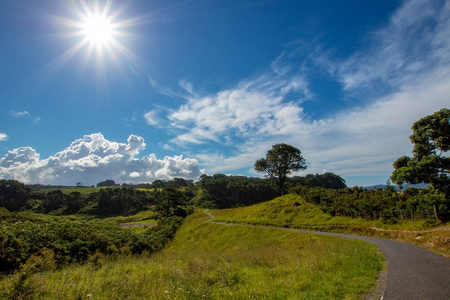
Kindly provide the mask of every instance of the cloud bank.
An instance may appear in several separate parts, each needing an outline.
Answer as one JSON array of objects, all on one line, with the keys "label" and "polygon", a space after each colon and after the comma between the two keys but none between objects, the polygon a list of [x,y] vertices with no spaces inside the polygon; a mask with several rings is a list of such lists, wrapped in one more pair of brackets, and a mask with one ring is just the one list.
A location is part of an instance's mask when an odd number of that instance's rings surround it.
[{"label": "cloud bank", "polygon": [[154,154],[140,158],[135,158],[146,146],[143,138],[135,135],[130,135],[126,143],[107,141],[100,132],[95,134],[86,135],[82,138],[76,140],[67,148],[46,159],[41,160],[38,153],[32,147],[23,147],[11,150],[0,160],[0,178],[15,179],[25,183],[37,183],[50,184],[73,185],[78,182],[88,185],[95,184],[106,179],[112,179],[119,183],[134,183],[151,182],[156,179],[164,179],[169,180],[175,177],[181,177],[187,179],[197,179],[203,173],[199,168],[197,160],[180,156],[166,157],[162,160],[157,158]]}]

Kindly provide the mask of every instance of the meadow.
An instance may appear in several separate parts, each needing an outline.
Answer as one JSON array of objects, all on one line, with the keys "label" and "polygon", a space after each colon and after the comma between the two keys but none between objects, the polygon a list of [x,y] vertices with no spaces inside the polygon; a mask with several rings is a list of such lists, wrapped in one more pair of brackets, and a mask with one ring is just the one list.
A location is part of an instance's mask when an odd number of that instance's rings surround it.
[{"label": "meadow", "polygon": [[25,265],[23,271],[6,277],[0,281],[1,297],[13,299],[189,299],[361,299],[375,284],[378,274],[383,268],[383,257],[373,245],[359,241],[270,229],[227,226],[207,222],[209,216],[199,211],[187,218],[173,240],[163,251],[153,254],[130,255],[113,258],[106,255],[98,255],[84,264],[73,264],[57,270],[26,273],[30,266]]}]

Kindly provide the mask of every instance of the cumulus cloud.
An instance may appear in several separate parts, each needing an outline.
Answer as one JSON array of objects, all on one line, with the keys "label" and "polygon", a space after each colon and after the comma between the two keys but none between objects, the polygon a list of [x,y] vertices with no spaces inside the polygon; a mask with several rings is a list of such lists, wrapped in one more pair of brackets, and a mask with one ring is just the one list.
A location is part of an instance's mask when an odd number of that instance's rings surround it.
[{"label": "cumulus cloud", "polygon": [[5,133],[0,133],[0,141],[6,141],[8,139],[8,135],[4,134]]},{"label": "cumulus cloud", "polygon": [[130,135],[126,143],[110,142],[99,133],[85,136],[72,142],[70,146],[48,158],[40,160],[39,154],[33,149],[29,147],[22,147],[9,151],[0,161],[0,177],[15,179],[27,183],[59,184],[70,185],[80,181],[86,184],[93,184],[106,179],[112,179],[118,182],[136,183],[145,182],[150,182],[156,179],[164,179],[168,180],[178,177],[189,179],[198,179],[202,172],[199,168],[197,160],[178,156],[157,159],[154,154],[140,158],[135,158],[146,146],[143,138],[135,135]]}]

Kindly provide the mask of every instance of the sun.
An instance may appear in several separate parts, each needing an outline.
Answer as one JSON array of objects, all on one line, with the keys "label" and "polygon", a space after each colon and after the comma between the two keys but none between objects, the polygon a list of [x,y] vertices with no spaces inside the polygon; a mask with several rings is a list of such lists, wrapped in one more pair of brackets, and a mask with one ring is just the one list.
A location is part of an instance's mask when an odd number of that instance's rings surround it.
[{"label": "sun", "polygon": [[131,15],[125,11],[130,7],[124,0],[120,5],[116,5],[113,0],[85,0],[69,1],[65,0],[60,2],[66,14],[62,15],[54,14],[49,15],[54,23],[59,25],[60,31],[58,37],[62,40],[67,42],[68,48],[52,61],[55,70],[59,68],[70,60],[76,57],[80,59],[80,65],[81,69],[94,68],[99,82],[106,87],[106,73],[113,67],[121,67],[126,66],[127,70],[129,65],[136,65],[142,60],[124,44],[128,43],[132,43],[136,37],[134,34],[130,33],[130,29],[141,24],[148,22],[146,16],[136,16],[129,18],[125,18],[125,15]]},{"label": "sun", "polygon": [[65,2],[67,8],[71,13],[73,17],[59,17],[58,19],[62,26],[66,28],[65,36],[69,38],[74,38],[75,43],[70,51],[75,53],[83,49],[87,49],[87,54],[97,53],[97,57],[103,56],[107,53],[114,55],[121,51],[123,52],[125,48],[120,40],[128,36],[123,30],[126,28],[134,25],[132,21],[121,18],[121,14],[123,11],[123,7],[114,7],[112,0],[107,0],[103,1],[99,0],[94,1],[82,0],[74,2]]},{"label": "sun", "polygon": [[86,40],[88,42],[98,47],[110,45],[114,40],[115,33],[114,30],[114,24],[108,18],[98,15],[93,15],[91,16],[86,16],[81,24],[81,34]]}]

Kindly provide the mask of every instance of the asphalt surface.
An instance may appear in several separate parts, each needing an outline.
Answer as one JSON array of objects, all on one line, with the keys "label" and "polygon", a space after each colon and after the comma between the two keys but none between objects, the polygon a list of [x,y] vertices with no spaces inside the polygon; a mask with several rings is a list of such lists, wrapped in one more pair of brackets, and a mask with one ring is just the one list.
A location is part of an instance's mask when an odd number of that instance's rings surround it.
[{"label": "asphalt surface", "polygon": [[[450,260],[440,255],[425,249],[409,244],[388,239],[354,235],[333,233],[281,228],[277,228],[279,229],[333,236],[356,239],[372,243],[380,249],[384,254],[387,266],[387,276],[380,282],[381,290],[377,298],[385,300],[409,300],[418,299],[441,300],[450,299]],[[242,226],[248,226],[237,224],[221,223],[215,222],[216,224]],[[275,227],[257,226],[247,225],[252,227],[269,228]],[[212,221],[215,217],[208,212],[204,212],[210,216]]]}]

